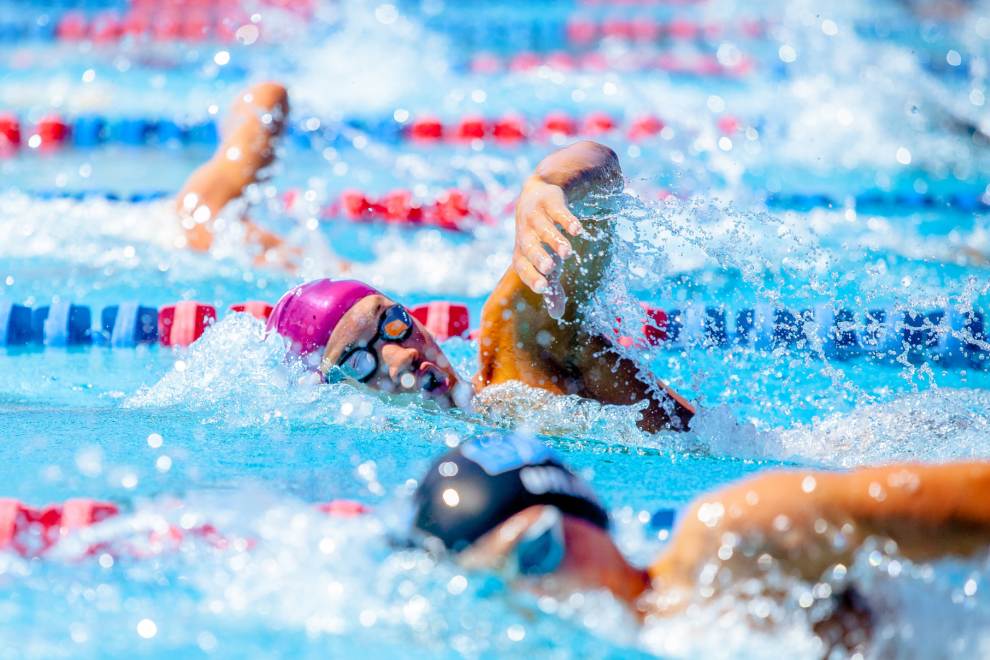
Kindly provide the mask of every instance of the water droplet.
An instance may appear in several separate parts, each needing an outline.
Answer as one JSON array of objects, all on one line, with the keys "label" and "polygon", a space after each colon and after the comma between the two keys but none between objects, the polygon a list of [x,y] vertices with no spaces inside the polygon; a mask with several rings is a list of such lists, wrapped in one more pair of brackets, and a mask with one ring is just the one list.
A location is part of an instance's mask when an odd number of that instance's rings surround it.
[{"label": "water droplet", "polygon": [[136,627],[137,632],[139,636],[145,639],[150,639],[156,636],[158,629],[156,623],[150,619],[146,618],[139,621]]}]

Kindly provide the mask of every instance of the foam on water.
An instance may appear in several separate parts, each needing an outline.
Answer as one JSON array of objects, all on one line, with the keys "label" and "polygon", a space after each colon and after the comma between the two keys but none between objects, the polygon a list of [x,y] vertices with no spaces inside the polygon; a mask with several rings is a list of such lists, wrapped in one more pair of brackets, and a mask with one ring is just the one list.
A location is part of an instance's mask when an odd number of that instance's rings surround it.
[{"label": "foam on water", "polygon": [[[803,657],[850,657],[849,650],[827,647],[810,630],[814,624],[827,618],[834,607],[830,596],[851,587],[871,610],[874,629],[865,657],[936,657],[959,654],[978,656],[986,653],[990,639],[985,626],[990,612],[990,599],[984,589],[988,573],[988,558],[985,554],[967,560],[950,559],[929,563],[914,563],[876,543],[867,543],[850,566],[835,572],[813,584],[771,573],[761,579],[773,584],[775,595],[763,592],[764,587],[751,582],[739,585],[738,589],[708,598],[700,598],[682,615],[649,621],[641,635],[643,646],[664,657],[691,658],[733,658],[742,653],[746,658]],[[719,635],[710,635],[711,629],[719,629]]]},{"label": "foam on water", "polygon": [[[573,396],[558,396],[514,382],[490,387],[479,393],[474,402],[475,413],[442,413],[412,395],[384,396],[344,383],[329,385],[314,384],[306,367],[297,360],[286,360],[285,340],[273,335],[265,337],[262,323],[246,315],[231,315],[210,328],[201,340],[178,358],[172,369],[158,383],[140,390],[124,401],[125,408],[174,408],[199,415],[203,422],[239,428],[262,427],[277,435],[291,428],[330,424],[379,432],[392,428],[420,429],[426,436],[440,439],[445,433],[470,434],[478,427],[527,428],[559,439],[571,448],[606,452],[610,446],[647,449],[668,453],[691,452],[748,459],[771,459],[849,468],[858,464],[916,460],[941,461],[990,457],[990,395],[976,389],[936,389],[902,395],[884,403],[864,403],[848,412],[829,415],[809,424],[786,425],[781,428],[739,420],[729,404],[701,408],[689,433],[645,434],[636,427],[641,406],[610,406]],[[457,339],[448,346],[463,377],[476,367],[476,344]]]},{"label": "foam on water", "polygon": [[[608,109],[626,117],[659,110],[670,129],[656,144],[633,145],[615,137],[631,184],[643,196],[607,210],[617,233],[615,268],[598,302],[597,330],[636,336],[643,319],[638,298],[668,308],[691,303],[802,305],[827,301],[859,309],[874,302],[903,307],[981,307],[990,297],[980,254],[989,251],[986,218],[979,216],[933,232],[926,216],[889,219],[850,209],[778,214],[756,211],[766,190],[857,193],[864,187],[920,189],[947,178],[974,179],[988,157],[959,124],[985,128],[984,106],[928,73],[907,46],[864,40],[854,28],[877,8],[840,6],[823,13],[805,1],[766,4],[754,9],[773,19],[768,54],[746,84],[687,85],[658,76],[536,71],[495,80],[452,76],[448,47],[391,4],[351,0],[317,6],[318,32],[308,40],[290,19],[276,29],[297,30],[289,52],[266,51],[249,75],[287,80],[295,107],[325,117],[433,112],[449,117],[524,109],[536,118],[550,108]],[[0,583],[9,591],[0,608],[0,651],[54,657],[89,652],[177,654],[265,655],[274,647],[298,656],[378,654],[546,655],[577,647],[590,656],[626,655],[634,649],[668,657],[785,657],[823,653],[807,624],[827,608],[812,584],[779,581],[780,603],[738,592],[639,630],[613,599],[595,592],[562,601],[513,591],[495,574],[466,574],[452,563],[395,543],[409,502],[409,473],[378,481],[375,465],[389,462],[391,448],[369,458],[343,440],[324,450],[361,477],[369,498],[387,498],[382,510],[356,519],[329,518],[284,492],[251,486],[247,467],[230,490],[131,501],[125,514],[65,541],[48,562],[29,562],[0,553]],[[253,456],[236,441],[293,442],[353,433],[371,441],[413,441],[431,455],[482,428],[527,426],[582,459],[610,452],[689,463],[710,456],[839,468],[904,460],[941,461],[990,457],[990,396],[936,365],[864,366],[775,352],[630,351],[648,369],[697,395],[702,407],[689,434],[643,434],[635,427],[639,407],[607,406],[509,383],[483,390],[472,413],[441,413],[411,397],[383,397],[347,384],[313,385],[303,364],[285,358],[285,344],[248,316],[226,316],[189,350],[135,352],[124,364],[172,365],[159,381],[135,391],[142,373],[103,385],[85,403],[96,418],[123,398],[124,420],[175,419],[175,436],[217,435],[221,441],[195,446]],[[124,281],[141,295],[229,299],[231,289],[273,299],[294,281],[344,272],[313,213],[273,221],[302,249],[293,275],[257,265],[241,247],[242,229],[227,210],[211,255],[193,255],[176,246],[181,234],[169,204],[52,201],[0,194],[0,258],[11,264],[0,284],[30,305],[52,294],[93,298]],[[484,190],[493,224],[462,235],[381,230],[368,257],[346,271],[401,295],[484,297],[510,262],[513,236],[507,210],[520,182],[552,144],[470,154],[383,144],[366,135],[352,150],[320,154],[338,166],[331,179],[305,178],[307,187],[326,193],[342,178],[373,193],[397,179],[424,199],[448,186]],[[986,558],[915,565],[885,547],[867,547],[849,570],[849,579],[879,613],[874,656],[989,655]],[[75,72],[3,87],[0,102],[14,108],[35,108],[206,117],[237,85],[215,85],[217,70],[176,85],[157,76],[126,90],[101,73],[84,85]],[[48,413],[53,402],[78,402],[94,373],[62,375],[81,363],[69,352],[46,362],[45,383],[24,382],[4,390],[16,401],[3,414]],[[134,159],[103,169],[71,156],[23,182],[22,187],[125,186]],[[657,536],[632,509],[615,512],[622,551],[646,563],[658,549]],[[174,187],[191,164],[177,160],[169,168],[141,167],[141,186]],[[976,52],[990,33],[982,2],[960,31]],[[463,376],[477,367],[475,343],[458,339],[444,343]],[[313,164],[288,148],[276,184]],[[100,448],[74,447],[65,470],[87,470]],[[170,493],[194,487],[196,475],[182,472],[178,441]],[[209,521],[235,540],[220,548],[197,526]],[[93,540],[121,552],[121,558],[79,556]],[[172,546],[148,540],[173,525],[187,533]],[[715,121],[727,113],[740,118],[740,130],[723,137]],[[625,482],[606,494],[618,503],[643,495]],[[720,21],[736,6],[712,1],[702,14]],[[652,204],[658,185],[673,188],[684,200]],[[278,187],[265,185],[249,192],[261,202],[278,199]],[[107,478],[141,460],[123,450]],[[968,84],[978,91],[986,65],[976,58]],[[0,164],[18,185],[17,164]],[[825,19],[836,22],[836,35],[823,32]],[[233,48],[232,63],[249,61]]]},{"label": "foam on water", "polygon": [[781,433],[779,458],[818,462],[827,465],[843,467],[899,461],[940,461],[990,458],[990,391],[973,389],[959,390],[937,389],[905,395],[885,404],[864,405],[849,413],[827,417],[808,427],[801,425]]},{"label": "foam on water", "polygon": [[456,242],[444,238],[440,231],[424,231],[412,236],[404,236],[378,242],[374,247],[375,256],[373,261],[353,264],[348,274],[400,295],[414,293],[429,292],[434,295],[481,297],[491,292],[511,262],[512,238],[504,222],[501,228],[489,227],[479,228],[470,241]]},{"label": "foam on water", "polygon": [[22,194],[9,192],[0,195],[0,256],[7,258],[49,257],[56,255],[64,261],[99,266],[122,263],[124,257],[113,247],[124,242],[148,243],[160,251],[146,254],[128,252],[127,261],[131,267],[149,266],[165,251],[181,246],[181,229],[168,202],[136,205],[93,199],[83,201],[63,200],[41,201]]},{"label": "foam on water", "polygon": [[374,114],[393,110],[412,99],[421,98],[425,89],[446,84],[449,68],[442,38],[429,33],[403,13],[400,5],[380,4],[364,0],[350,0],[334,7],[338,12],[331,37],[302,47],[295,54],[294,71],[288,74],[288,85],[293,99],[327,117],[343,114]]},{"label": "foam on water", "polygon": [[[640,630],[626,610],[604,592],[580,592],[563,599],[530,593],[489,572],[464,571],[454,562],[403,544],[409,485],[396,491],[395,500],[376,512],[350,518],[328,516],[306,505],[260,488],[243,486],[228,493],[189,493],[181,502],[167,497],[137,502],[129,512],[63,539],[46,562],[28,562],[0,553],[0,579],[10,595],[3,607],[5,620],[45,632],[32,639],[63,640],[77,651],[123,649],[135,643],[135,627],[148,653],[184,648],[255,655],[258,638],[291,646],[295,635],[303,635],[311,649],[393,648],[413,644],[427,654],[452,650],[459,654],[538,652],[578,643],[593,656],[636,648],[665,658],[818,656],[826,649],[810,632],[810,624],[827,617],[833,606],[830,595],[852,587],[872,609],[875,628],[871,657],[919,653],[926,656],[961,653],[978,656],[987,649],[986,618],[990,612],[986,557],[915,564],[887,544],[866,544],[848,569],[834,570],[813,585],[769,571],[764,580],[774,586],[772,595],[750,580],[716,597],[700,597],[681,614],[650,620]],[[657,549],[640,523],[622,522],[626,553]],[[10,625],[0,628],[0,646],[20,646]],[[80,598],[89,604],[82,609],[72,606]],[[163,591],[162,583],[184,586]]]},{"label": "foam on water", "polygon": [[[41,627],[49,638],[71,638],[78,651],[97,646],[104,651],[134,643],[134,626],[140,634],[154,624],[147,650],[190,646],[227,653],[238,648],[237,632],[251,631],[244,652],[257,653],[250,640],[260,636],[288,643],[298,634],[319,648],[397,648],[413,644],[425,656],[450,650],[467,655],[544,650],[563,636],[579,640],[597,657],[614,644],[635,644],[633,619],[605,594],[588,592],[561,602],[511,590],[497,574],[466,572],[450,562],[401,544],[396,513],[388,509],[354,518],[328,517],[309,506],[260,490],[243,488],[227,494],[190,494],[182,503],[167,498],[138,504],[133,511],[82,532],[59,545],[48,562],[31,565],[8,555],[0,555],[0,577],[18,596],[4,607],[8,620]],[[67,605],[45,587],[68,580],[67,589],[78,594],[93,593],[93,606],[68,618],[52,615],[38,621],[36,609],[24,602],[50,601],[58,614]],[[163,580],[184,584],[182,589],[163,593],[155,586]],[[85,557],[94,542],[101,548],[96,557]],[[0,647],[14,643],[0,630]]]},{"label": "foam on water", "polygon": [[[565,439],[576,446],[589,442],[605,447],[623,440],[631,446],[664,446],[635,428],[639,406],[609,406],[572,396],[555,396],[516,382],[488,388],[475,399],[475,413],[441,412],[415,395],[381,395],[351,384],[316,384],[308,368],[297,359],[286,359],[286,342],[278,335],[265,336],[263,323],[247,315],[232,315],[214,324],[187,352],[179,355],[173,368],[155,384],[141,389],[126,399],[124,408],[172,408],[196,414],[204,423],[219,424],[233,428],[260,427],[275,433],[297,427],[334,425],[382,432],[392,428],[420,429],[426,436],[440,438],[446,433],[469,434],[478,426],[512,428],[522,424],[537,432]],[[477,363],[477,344],[453,339],[454,363],[464,377],[470,377]]]},{"label": "foam on water", "polygon": [[413,396],[381,398],[347,384],[321,385],[313,376],[311,370],[298,359],[287,359],[287,344],[276,334],[265,335],[263,323],[247,315],[235,314],[225,318],[211,327],[159,382],[136,393],[125,401],[124,406],[130,408],[149,408],[172,407],[202,415],[203,422],[236,427],[263,427],[277,434],[293,425],[332,424],[383,431],[421,417],[432,419],[436,414]]}]

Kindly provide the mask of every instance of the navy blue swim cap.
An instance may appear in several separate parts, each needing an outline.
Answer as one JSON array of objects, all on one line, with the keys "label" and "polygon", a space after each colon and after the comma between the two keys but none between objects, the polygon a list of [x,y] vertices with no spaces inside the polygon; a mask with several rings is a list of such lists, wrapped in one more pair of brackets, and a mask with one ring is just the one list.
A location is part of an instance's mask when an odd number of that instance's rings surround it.
[{"label": "navy blue swim cap", "polygon": [[466,442],[439,458],[423,478],[414,496],[416,510],[414,524],[417,529],[441,540],[448,549],[459,552],[513,515],[533,505],[553,505],[565,514],[581,518],[604,530],[608,529],[608,516],[586,483],[567,469],[553,451],[535,438],[517,434],[490,434]]}]

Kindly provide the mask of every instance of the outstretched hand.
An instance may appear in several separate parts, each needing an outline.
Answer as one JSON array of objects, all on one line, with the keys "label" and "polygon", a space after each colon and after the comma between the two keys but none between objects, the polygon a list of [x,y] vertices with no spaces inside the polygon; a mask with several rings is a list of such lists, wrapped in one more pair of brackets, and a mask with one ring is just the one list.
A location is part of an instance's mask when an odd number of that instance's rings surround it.
[{"label": "outstretched hand", "polygon": [[568,209],[565,195],[562,188],[533,177],[525,184],[518,200],[515,213],[516,231],[512,266],[520,280],[535,293],[542,294],[549,289],[548,278],[555,268],[555,261],[551,255],[555,254],[563,261],[573,254],[572,245],[563,232],[578,237],[583,231],[582,225]]}]

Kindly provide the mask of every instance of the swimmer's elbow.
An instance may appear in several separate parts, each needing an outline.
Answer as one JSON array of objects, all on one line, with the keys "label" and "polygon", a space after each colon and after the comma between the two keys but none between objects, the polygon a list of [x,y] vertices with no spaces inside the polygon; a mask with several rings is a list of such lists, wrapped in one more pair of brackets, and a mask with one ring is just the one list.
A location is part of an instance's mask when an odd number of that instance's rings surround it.
[{"label": "swimmer's elbow", "polygon": [[583,192],[589,188],[608,191],[621,187],[622,177],[621,168],[617,154],[608,146],[589,140],[583,140],[563,148],[547,157],[537,166],[536,173],[539,178],[548,183],[560,186],[569,194],[579,191]]},{"label": "swimmer's elbow", "polygon": [[614,150],[606,145],[590,140],[584,140],[577,143],[577,145],[593,154],[599,166],[616,172],[621,173],[621,168],[618,156]]}]

